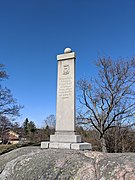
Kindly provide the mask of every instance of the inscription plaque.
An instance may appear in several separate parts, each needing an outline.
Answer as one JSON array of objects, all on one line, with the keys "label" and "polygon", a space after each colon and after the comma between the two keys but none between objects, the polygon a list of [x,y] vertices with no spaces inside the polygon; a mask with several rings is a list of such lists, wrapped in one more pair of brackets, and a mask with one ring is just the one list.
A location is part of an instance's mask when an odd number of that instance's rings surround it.
[{"label": "inscription plaque", "polygon": [[59,91],[58,89],[59,92],[58,93],[59,97],[63,98],[61,99],[66,99],[70,97],[72,94],[72,77],[63,77],[59,79]]}]

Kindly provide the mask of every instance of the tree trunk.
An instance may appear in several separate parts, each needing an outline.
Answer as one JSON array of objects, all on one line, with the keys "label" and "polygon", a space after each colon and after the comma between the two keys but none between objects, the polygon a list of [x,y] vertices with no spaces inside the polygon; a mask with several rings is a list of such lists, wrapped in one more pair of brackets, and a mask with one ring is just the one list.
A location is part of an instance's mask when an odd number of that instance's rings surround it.
[{"label": "tree trunk", "polygon": [[107,153],[107,149],[104,135],[103,134],[100,138],[100,139],[101,144],[102,152]]}]

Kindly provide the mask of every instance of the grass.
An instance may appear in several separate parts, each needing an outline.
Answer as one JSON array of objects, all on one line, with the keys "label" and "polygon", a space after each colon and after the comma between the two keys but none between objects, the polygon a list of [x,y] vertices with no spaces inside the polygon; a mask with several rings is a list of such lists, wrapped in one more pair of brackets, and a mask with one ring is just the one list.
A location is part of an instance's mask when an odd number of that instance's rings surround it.
[{"label": "grass", "polygon": [[13,144],[15,145],[0,145],[0,155],[1,155],[15,149],[21,147],[21,145],[17,144]]},{"label": "grass", "polygon": [[5,153],[9,152],[15,149],[22,147],[34,145],[32,146],[38,146],[39,144],[28,143],[26,144],[13,144],[5,145],[1,144],[0,147],[0,155],[4,154]]}]

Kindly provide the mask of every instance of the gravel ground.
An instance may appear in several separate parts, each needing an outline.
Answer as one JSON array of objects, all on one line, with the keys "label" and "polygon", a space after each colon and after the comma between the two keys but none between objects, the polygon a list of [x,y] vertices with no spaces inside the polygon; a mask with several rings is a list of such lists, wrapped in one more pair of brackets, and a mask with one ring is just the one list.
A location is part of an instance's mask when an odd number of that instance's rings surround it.
[{"label": "gravel ground", "polygon": [[38,147],[25,147],[16,149],[0,156],[0,180],[118,180],[135,180],[135,154],[133,153],[117,154],[113,154],[109,153],[105,154],[97,152],[87,151],[66,150],[58,149],[41,149]]}]

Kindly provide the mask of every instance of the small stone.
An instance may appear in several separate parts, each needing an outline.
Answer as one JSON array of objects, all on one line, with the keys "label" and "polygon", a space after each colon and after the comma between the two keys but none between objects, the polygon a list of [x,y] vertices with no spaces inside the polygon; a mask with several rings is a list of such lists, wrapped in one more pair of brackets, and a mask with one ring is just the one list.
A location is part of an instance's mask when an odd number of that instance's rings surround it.
[{"label": "small stone", "polygon": [[64,53],[68,53],[72,52],[71,48],[65,48]]}]

